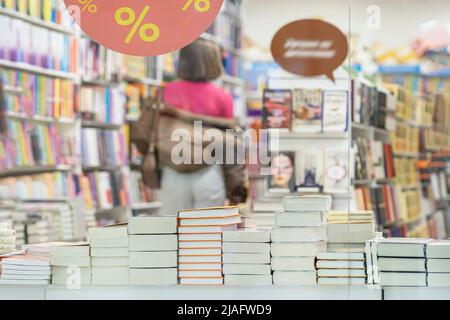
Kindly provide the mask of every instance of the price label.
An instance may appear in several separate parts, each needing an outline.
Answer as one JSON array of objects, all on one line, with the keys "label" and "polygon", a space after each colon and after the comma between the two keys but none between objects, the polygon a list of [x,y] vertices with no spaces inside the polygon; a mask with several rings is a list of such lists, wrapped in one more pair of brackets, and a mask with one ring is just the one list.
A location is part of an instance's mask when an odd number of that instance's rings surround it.
[{"label": "price label", "polygon": [[119,1],[103,0],[65,0],[66,5],[72,14],[77,16],[75,20],[86,34],[95,41],[112,50],[126,54],[138,56],[156,56],[177,50],[187,45],[199,37],[211,25],[218,14],[224,0],[123,0]]}]

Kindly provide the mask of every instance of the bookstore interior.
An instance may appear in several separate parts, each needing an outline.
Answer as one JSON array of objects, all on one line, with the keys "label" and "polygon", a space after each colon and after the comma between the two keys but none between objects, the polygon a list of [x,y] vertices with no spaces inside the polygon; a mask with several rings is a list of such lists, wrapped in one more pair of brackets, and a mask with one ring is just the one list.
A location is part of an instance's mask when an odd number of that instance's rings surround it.
[{"label": "bookstore interior", "polygon": [[[0,0],[0,299],[262,299],[450,299],[450,17],[449,0],[348,1],[318,0],[225,0],[209,24],[204,24],[199,39],[193,38],[166,54],[131,55],[115,50],[79,26],[67,3],[77,6],[82,18],[102,14],[103,0]],[[172,111],[160,97],[177,107],[202,116],[224,117],[210,108],[229,99],[234,120],[251,151],[256,145],[260,156],[246,152],[244,170],[239,173],[246,195],[241,202],[233,200],[233,191],[219,201],[214,193],[229,183],[228,165],[213,163],[191,172],[164,168],[149,178],[144,167],[153,147],[138,146],[133,132],[143,120],[150,100],[162,126]],[[140,40],[157,43],[156,38],[167,36],[155,8],[159,0],[129,1],[148,5],[138,19],[133,8],[123,8],[115,21],[129,33],[125,43]],[[223,66],[222,76],[212,79],[213,89],[201,78],[188,84],[185,73],[203,77],[199,61],[183,62],[181,49],[194,40],[198,47],[211,48]],[[181,13],[208,14],[216,4],[209,1],[176,1]],[[341,61],[324,71],[316,62],[343,52]],[[183,197],[196,199],[184,207],[169,210]],[[309,23],[319,23],[323,28],[300,27]],[[285,63],[293,57],[300,63]],[[408,19],[398,20],[399,11]],[[94,29],[105,29],[99,21]]]}]

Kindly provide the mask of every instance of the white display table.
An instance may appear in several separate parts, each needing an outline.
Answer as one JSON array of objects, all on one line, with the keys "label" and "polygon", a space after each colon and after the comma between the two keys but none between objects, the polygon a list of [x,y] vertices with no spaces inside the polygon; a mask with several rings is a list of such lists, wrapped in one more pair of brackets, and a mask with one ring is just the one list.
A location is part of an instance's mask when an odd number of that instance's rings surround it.
[{"label": "white display table", "polygon": [[349,288],[345,286],[327,287],[272,286],[268,287],[229,286],[211,287],[200,286],[144,287],[100,287],[98,286],[86,287],[79,290],[67,290],[63,287],[55,286],[49,286],[47,289],[46,298],[50,300],[55,299],[95,299],[112,300],[117,299],[180,300],[286,300],[334,300],[338,299],[373,300],[381,300],[382,295],[381,290],[372,290],[366,287],[355,287]]},{"label": "white display table", "polygon": [[39,286],[17,285],[0,285],[0,301],[5,300],[46,300],[46,286]]},{"label": "white display table", "polygon": [[428,287],[420,288],[416,287],[410,288],[401,287],[399,288],[394,287],[390,288],[383,288],[384,296],[384,300],[450,300],[450,288],[432,288]]},{"label": "white display table", "polygon": [[266,286],[262,287],[236,286],[154,286],[85,286],[78,290],[69,290],[65,287],[51,285],[46,287],[10,286],[0,286],[0,299],[9,299],[86,300],[342,300],[381,300],[383,292],[379,289],[372,289],[365,286],[320,286],[303,287],[297,286]]},{"label": "white display table", "polygon": [[85,286],[78,290],[70,290],[63,286],[26,286],[0,285],[0,300],[219,300],[223,301],[232,300],[383,300],[450,300],[450,288],[427,288],[409,287],[376,289],[364,286],[312,286],[308,287],[292,286],[267,286],[261,287],[233,286],[154,286]]}]

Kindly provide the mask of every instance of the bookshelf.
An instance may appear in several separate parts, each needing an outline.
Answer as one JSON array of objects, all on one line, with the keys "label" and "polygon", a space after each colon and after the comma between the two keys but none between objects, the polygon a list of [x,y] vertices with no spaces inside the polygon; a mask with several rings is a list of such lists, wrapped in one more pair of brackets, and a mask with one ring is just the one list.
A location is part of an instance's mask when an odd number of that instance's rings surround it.
[{"label": "bookshelf", "polygon": [[[72,157],[68,158],[66,147],[62,151],[63,156],[49,163],[28,162],[6,165],[0,168],[0,186],[11,178],[17,183],[21,183],[29,176],[40,181],[41,177],[62,173],[75,182],[77,186],[73,193],[54,196],[39,197],[48,202],[55,198],[61,200],[76,197],[82,202],[88,221],[92,215],[98,222],[126,221],[128,216],[134,214],[142,214],[158,211],[161,205],[157,200],[157,190],[146,190],[139,175],[140,165],[140,156],[128,141],[124,141],[125,159],[113,164],[101,163],[93,165],[84,163],[85,151],[82,142],[83,131],[90,130],[97,132],[109,132],[114,136],[119,135],[126,140],[130,124],[138,119],[140,114],[139,105],[144,97],[157,95],[166,82],[174,77],[176,59],[172,60],[172,66],[167,70],[164,57],[144,58],[127,56],[113,52],[97,44],[84,35],[73,23],[63,6],[55,6],[50,9],[59,14],[57,20],[55,15],[39,15],[34,12],[18,12],[19,9],[0,7],[0,24],[6,21],[13,21],[44,34],[51,34],[56,39],[60,39],[74,49],[66,53],[67,60],[58,65],[51,60],[35,60],[26,49],[21,47],[19,42],[17,50],[6,50],[7,54],[0,56],[0,72],[4,73],[3,80],[4,92],[9,104],[14,107],[6,110],[4,117],[6,123],[18,123],[24,126],[24,132],[30,128],[54,128],[58,133],[58,141],[70,142]],[[226,73],[217,83],[234,95],[237,115],[244,116],[245,108],[245,84],[241,77],[241,16],[240,1],[227,1],[214,25],[202,35],[203,39],[214,42],[222,48],[223,60]],[[73,98],[63,100],[68,102],[71,112],[58,114],[43,109],[38,113],[31,109],[22,109],[23,102],[29,93],[28,80],[31,76],[53,83],[68,83],[73,89]],[[89,189],[89,176],[112,176],[120,173],[119,182],[131,185],[120,187],[120,200],[106,206],[96,207],[92,185]],[[97,103],[108,95],[123,98],[123,103],[111,109],[109,105]],[[51,55],[60,49],[51,47],[49,58],[55,58]],[[23,54],[19,59],[15,52],[23,49]],[[61,97],[55,97],[51,101],[60,102]],[[31,149],[31,142],[25,144]],[[24,82],[16,82],[24,78]],[[10,75],[6,72],[18,74]]]},{"label": "bookshelf", "polygon": [[[398,236],[447,238],[446,218],[439,220],[439,224],[445,227],[437,231],[435,219],[440,215],[446,216],[447,208],[442,208],[444,212],[439,212],[434,200],[429,196],[430,188],[420,177],[419,163],[428,162],[435,151],[448,149],[443,142],[431,151],[425,138],[428,131],[442,130],[445,137],[448,125],[444,123],[437,123],[435,119],[439,118],[438,113],[446,113],[446,103],[441,104],[441,111],[437,111],[439,95],[416,96],[400,85],[382,84],[377,86],[360,80],[352,79],[352,85],[355,90],[354,104],[352,108],[352,119],[358,123],[352,123],[352,139],[361,157],[366,157],[369,168],[363,178],[357,175],[353,185],[357,193],[357,209],[373,209],[377,214],[379,228],[388,236]],[[374,168],[378,166],[382,167],[386,175],[388,166],[393,166],[393,172],[389,173],[388,180],[383,179],[382,184],[374,177]],[[380,144],[392,147],[392,155],[387,155],[386,149],[384,156],[373,148]],[[366,101],[364,105],[355,105],[362,101]],[[375,194],[381,189],[385,194]],[[359,163],[365,163],[364,159],[360,158]],[[375,98],[375,104],[370,100]]]},{"label": "bookshelf", "polygon": [[[74,185],[76,177],[75,171],[79,164],[79,156],[76,145],[79,122],[76,118],[74,92],[79,80],[72,58],[76,56],[77,31],[70,27],[71,22],[60,7],[53,6],[46,8],[61,15],[58,21],[52,19],[50,11],[43,12],[44,16],[38,17],[35,12],[19,12],[9,8],[0,7],[0,22],[4,34],[18,34],[8,31],[10,21],[21,30],[21,39],[16,39],[18,47],[2,47],[2,54],[0,58],[0,78],[4,86],[3,120],[5,124],[1,145],[8,156],[2,158],[0,172],[0,185],[2,202],[9,198],[14,212],[12,219],[17,231],[18,243],[63,240],[75,240],[85,237],[84,212],[77,210],[73,204],[77,196]],[[52,52],[40,51],[43,45],[50,47],[46,35],[52,38]],[[71,51],[65,56],[57,56],[65,44]],[[65,207],[64,220],[60,220],[58,210]],[[54,228],[65,228],[63,233]],[[28,47],[27,39],[33,44]]]},{"label": "bookshelf", "polygon": [[[274,211],[281,210],[281,199],[285,195],[315,194],[319,193],[329,195],[333,198],[333,209],[347,211],[348,207],[350,194],[348,189],[350,178],[348,168],[344,171],[348,173],[342,180],[343,184],[333,185],[330,180],[325,179],[325,171],[327,160],[333,154],[339,157],[349,158],[349,142],[350,134],[348,129],[344,130],[324,131],[320,120],[317,127],[311,130],[297,130],[292,119],[288,123],[289,128],[279,130],[268,127],[268,121],[265,126],[264,114],[269,112],[268,108],[272,101],[278,101],[276,97],[266,97],[266,93],[288,92],[292,101],[294,95],[298,93],[297,89],[303,88],[315,91],[321,89],[321,94],[327,90],[336,90],[341,91],[346,89],[345,80],[340,79],[335,86],[330,82],[325,82],[323,77],[309,78],[298,77],[280,70],[269,67],[268,71],[269,75],[265,86],[267,90],[262,93],[256,92],[253,98],[259,98],[262,104],[262,126],[257,122],[257,126],[267,129],[267,137],[262,139],[261,143],[267,143],[268,151],[278,150],[281,156],[286,155],[292,160],[294,188],[290,186],[288,190],[278,192],[273,188],[270,175],[256,175],[251,179],[252,187],[250,193],[254,195],[251,213],[247,218],[257,221],[265,215],[273,215]],[[306,181],[307,167],[313,172],[314,180],[308,190]],[[346,123],[346,114],[341,120]],[[349,159],[342,163],[347,166]],[[288,108],[291,114],[292,106]]]}]

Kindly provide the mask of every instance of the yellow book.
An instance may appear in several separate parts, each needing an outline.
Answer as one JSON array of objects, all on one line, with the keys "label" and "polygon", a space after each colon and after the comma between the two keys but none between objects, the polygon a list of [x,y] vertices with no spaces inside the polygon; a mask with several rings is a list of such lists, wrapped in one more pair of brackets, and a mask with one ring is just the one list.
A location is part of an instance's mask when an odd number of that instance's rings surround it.
[{"label": "yellow book", "polygon": [[18,11],[21,13],[26,14],[27,12],[27,0],[18,0]]},{"label": "yellow book", "polygon": [[16,8],[16,1],[14,0],[5,0],[4,3],[5,8],[10,9],[11,9],[15,10]]},{"label": "yellow book", "polygon": [[25,131],[24,127],[18,123],[16,124],[19,140],[19,146],[21,154],[20,165],[22,166],[30,164],[32,159],[29,148],[27,148]]},{"label": "yellow book", "polygon": [[36,0],[28,0],[28,5],[29,15],[33,17],[40,18],[40,1]]},{"label": "yellow book", "polygon": [[57,78],[55,78],[54,81],[54,97],[53,95],[54,101],[54,118],[58,118],[60,117],[60,113],[61,97],[61,80]]},{"label": "yellow book", "polygon": [[94,208],[94,203],[90,187],[89,179],[85,176],[83,176],[80,181],[80,185],[81,187],[82,193],[85,203],[87,209],[91,209]]},{"label": "yellow book", "polygon": [[56,164],[54,163],[52,155],[53,155],[51,145],[50,136],[48,127],[41,127],[41,131],[43,135],[44,145],[44,153],[46,158],[45,163],[51,165]]},{"label": "yellow book", "polygon": [[125,142],[125,150],[129,150],[130,146],[129,144],[130,140],[130,129],[129,125],[124,125],[122,128],[124,140]]},{"label": "yellow book", "polygon": [[52,20],[52,0],[42,0],[42,16],[45,21],[51,22]]}]

